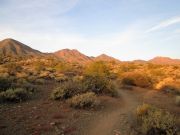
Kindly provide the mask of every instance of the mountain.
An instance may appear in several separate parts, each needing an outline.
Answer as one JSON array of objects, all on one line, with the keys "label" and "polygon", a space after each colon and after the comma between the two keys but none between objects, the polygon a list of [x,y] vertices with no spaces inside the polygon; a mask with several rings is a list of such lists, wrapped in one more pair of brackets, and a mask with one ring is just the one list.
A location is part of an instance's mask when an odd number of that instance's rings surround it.
[{"label": "mountain", "polygon": [[100,61],[111,62],[115,62],[119,63],[120,61],[119,60],[105,54],[101,54],[103,55],[100,55],[94,58],[95,61]]},{"label": "mountain", "polygon": [[160,56],[156,57],[148,61],[149,62],[155,64],[180,64],[180,59],[172,59],[168,57],[158,57]]},{"label": "mountain", "polygon": [[0,41],[0,55],[3,56],[39,56],[44,54],[39,51],[35,50],[24,44],[20,42],[13,39],[9,39],[11,38]]},{"label": "mountain", "polygon": [[72,50],[68,49],[64,49],[59,51],[58,51],[54,53],[55,56],[60,59],[67,62],[74,63],[84,64],[88,62],[91,62],[92,60],[91,58],[81,53],[77,50],[73,49]]}]

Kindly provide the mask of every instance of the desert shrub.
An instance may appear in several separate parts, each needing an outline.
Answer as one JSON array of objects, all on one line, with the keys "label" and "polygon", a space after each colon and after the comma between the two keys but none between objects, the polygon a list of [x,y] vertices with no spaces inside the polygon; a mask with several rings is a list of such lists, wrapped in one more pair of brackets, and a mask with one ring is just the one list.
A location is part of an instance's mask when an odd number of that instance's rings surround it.
[{"label": "desert shrub", "polygon": [[95,92],[93,93],[100,94],[108,94],[112,96],[116,96],[118,95],[116,86],[115,85],[112,81],[104,77],[100,76],[84,76],[84,77],[82,81],[83,85],[85,89],[85,90]]},{"label": "desert shrub", "polygon": [[10,79],[2,77],[0,77],[0,92],[5,90],[11,87],[11,85],[12,81]]},{"label": "desert shrub", "polygon": [[143,105],[138,107],[137,112],[138,121],[140,124],[141,129],[140,127],[142,133],[148,135],[176,135],[176,128],[175,121],[175,117],[168,112],[164,110],[159,109],[152,106],[146,105],[145,104]]},{"label": "desert shrub", "polygon": [[55,81],[58,82],[63,82],[68,81],[68,77],[64,76],[59,76],[61,77],[55,77]]},{"label": "desert shrub", "polygon": [[180,81],[172,79],[173,78],[165,78],[165,79],[159,82],[155,87],[155,89],[160,90],[162,90],[168,92],[173,92],[177,94],[179,94],[180,92]]},{"label": "desert shrub", "polygon": [[147,113],[151,106],[148,104],[144,104],[142,105],[137,107],[136,112],[137,116],[140,117],[147,114]]},{"label": "desert shrub", "polygon": [[75,96],[70,99],[69,102],[70,106],[76,108],[91,108],[97,106],[99,103],[95,94],[96,93],[90,92],[88,92],[83,94],[77,95]]},{"label": "desert shrub", "polygon": [[134,87],[135,84],[134,79],[129,77],[124,76],[122,79],[122,84],[127,85],[133,85]]},{"label": "desert shrub", "polygon": [[109,67],[104,63],[106,62],[100,61],[96,62],[94,62],[87,66],[85,70],[85,73],[84,74],[88,76],[98,76],[105,77],[109,77],[110,73],[109,71]]},{"label": "desert shrub", "polygon": [[51,98],[55,100],[61,100],[70,98],[75,95],[79,93],[83,92],[83,89],[80,83],[72,80],[68,80],[67,82],[62,83],[57,87],[55,88],[51,94]]},{"label": "desert shrub", "polygon": [[34,69],[39,72],[45,70],[45,63],[41,61],[38,61],[34,63]]},{"label": "desert shrub", "polygon": [[180,106],[180,96],[176,96],[176,97],[175,101],[177,106]]},{"label": "desert shrub", "polygon": [[86,90],[91,91],[97,94],[103,94],[101,93],[109,94],[113,96],[117,95],[116,86],[112,83],[110,75],[111,77],[111,75],[109,71],[110,70],[108,66],[104,62],[100,61],[96,62],[94,62],[87,66],[84,73],[84,77],[81,79],[83,84],[84,85]]},{"label": "desert shrub", "polygon": [[9,101],[10,102],[17,102],[25,100],[28,98],[30,93],[26,90],[21,88],[17,88],[15,89],[9,89],[0,93],[0,101],[3,102]]},{"label": "desert shrub", "polygon": [[144,74],[139,72],[127,72],[123,74],[121,78],[122,78],[122,84],[127,85],[131,85],[145,88],[146,87],[151,87],[152,84],[151,79],[152,78],[148,77],[144,72]]},{"label": "desert shrub", "polygon": [[106,94],[107,94],[113,97],[118,97],[118,93],[117,89],[118,89],[115,83],[116,82],[110,81],[109,80],[106,86],[105,93]]},{"label": "desert shrub", "polygon": [[96,94],[103,93],[103,90],[105,90],[108,82],[107,83],[108,80],[106,78],[98,76],[84,76],[83,81],[84,85],[85,85],[87,90],[90,90],[96,93]]},{"label": "desert shrub", "polygon": [[37,79],[36,78],[35,83],[41,85],[45,83],[45,80],[43,79]]},{"label": "desert shrub", "polygon": [[11,62],[6,64],[5,63],[4,67],[7,68],[9,74],[12,75],[16,74],[16,73],[21,71],[22,69],[21,65],[18,64],[14,62]]},{"label": "desert shrub", "polygon": [[37,78],[37,76],[32,75],[28,77],[27,80],[28,82],[35,83],[35,82]]},{"label": "desert shrub", "polygon": [[17,89],[15,88],[20,88],[25,89],[30,92],[34,92],[36,90],[36,86],[33,84],[29,82],[25,79],[18,79],[16,82],[12,83],[12,88]]}]

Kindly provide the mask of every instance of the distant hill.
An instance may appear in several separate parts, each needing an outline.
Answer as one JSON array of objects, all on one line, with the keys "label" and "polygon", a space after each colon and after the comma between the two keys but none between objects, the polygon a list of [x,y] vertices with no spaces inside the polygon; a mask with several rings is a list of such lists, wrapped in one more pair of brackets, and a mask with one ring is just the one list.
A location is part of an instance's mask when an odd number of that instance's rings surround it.
[{"label": "distant hill", "polygon": [[[10,38],[0,41],[0,56],[7,56],[18,57],[33,56],[54,57],[62,61],[72,63],[85,64],[89,62],[97,61],[114,62],[118,63],[121,62],[121,61],[105,54],[95,57],[89,57],[81,53],[78,50],[72,49],[73,50],[67,49],[60,50],[54,53],[43,53],[28,46],[20,42]],[[148,61],[141,60],[127,61],[129,62],[140,63],[144,64],[143,63],[164,64],[180,64],[180,59],[172,59],[168,57],[156,57]]]},{"label": "distant hill", "polygon": [[93,60],[98,61],[112,62],[118,62],[119,64],[120,60],[114,58],[105,54],[101,54],[103,55],[100,55],[94,58]]},{"label": "distant hill", "polygon": [[156,57],[148,61],[149,62],[155,64],[180,64],[180,59],[172,59],[168,57],[158,57],[160,56]]},{"label": "distant hill", "polygon": [[91,62],[92,60],[93,59],[81,53],[77,50],[73,49],[72,50],[68,49],[64,49],[59,51],[58,51],[54,53],[55,56],[62,60],[67,62],[74,63],[84,64],[88,62]]},{"label": "distant hill", "polygon": [[147,63],[147,61],[143,60],[134,60],[131,62],[141,64]]},{"label": "distant hill", "polygon": [[44,54],[42,53],[41,52],[31,48],[28,46],[20,42],[13,39],[9,39],[11,38],[0,41],[0,55],[3,56],[39,56]]}]

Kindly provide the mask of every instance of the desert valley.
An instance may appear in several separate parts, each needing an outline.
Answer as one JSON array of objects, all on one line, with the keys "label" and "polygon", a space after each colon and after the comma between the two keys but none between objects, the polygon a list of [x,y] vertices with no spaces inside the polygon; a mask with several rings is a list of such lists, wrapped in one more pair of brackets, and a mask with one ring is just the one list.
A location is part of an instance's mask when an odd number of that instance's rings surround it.
[{"label": "desert valley", "polygon": [[173,59],[166,57],[155,57],[148,61],[142,60],[126,61],[122,61],[105,54],[96,57],[84,55],[77,50],[65,49],[57,51],[53,53],[44,53],[34,49],[16,40],[10,39],[5,39],[0,42],[0,128],[0,135],[178,135],[180,131],[180,59]]}]

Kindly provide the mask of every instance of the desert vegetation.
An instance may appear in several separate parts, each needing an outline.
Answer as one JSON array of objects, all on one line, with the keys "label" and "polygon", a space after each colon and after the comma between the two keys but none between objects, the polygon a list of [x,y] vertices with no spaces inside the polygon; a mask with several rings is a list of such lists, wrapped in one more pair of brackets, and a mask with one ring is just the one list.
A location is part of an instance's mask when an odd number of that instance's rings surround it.
[{"label": "desert vegetation", "polygon": [[140,125],[140,131],[144,134],[151,135],[163,135],[161,134],[170,135],[177,135],[177,129],[175,121],[175,117],[168,112],[166,111],[155,107],[147,104],[143,104],[137,108],[137,118],[138,122]]},{"label": "desert vegetation", "polygon": [[[119,118],[119,114],[122,118],[121,129],[122,131],[132,126],[127,122],[123,123],[123,119],[128,119],[124,116],[130,117],[130,114],[134,112],[134,108],[139,105],[148,97],[153,99],[147,99],[154,105],[144,104],[137,108],[135,119],[137,119],[137,129],[140,134],[149,135],[177,135],[179,128],[179,124],[177,114],[179,109],[180,99],[180,65],[168,64],[155,64],[148,62],[141,63],[135,62],[121,62],[105,55],[97,58],[91,58],[81,54],[76,50],[63,50],[66,52],[58,52],[55,57],[53,54],[36,54],[35,56],[29,55],[23,57],[17,56],[1,56],[0,71],[0,104],[6,113],[11,113],[7,110],[13,106],[15,108],[12,112],[16,112],[22,105],[25,110],[19,112],[19,116],[23,115],[24,118],[33,118],[34,114],[36,116],[35,121],[37,121],[43,117],[47,117],[47,122],[52,121],[50,124],[44,125],[43,124],[32,129],[33,131],[39,129],[42,133],[46,133],[42,130],[51,131],[52,128],[59,133],[62,129],[62,133],[70,132],[73,128],[67,128],[57,129],[61,124],[56,123],[61,123],[59,119],[64,119],[69,125],[73,123],[68,123],[70,115],[72,116],[81,121],[74,124],[80,127],[83,123],[81,113],[85,112],[86,113],[97,113],[89,124],[94,128],[92,135],[96,132],[107,132],[109,128],[112,129],[113,127],[106,127],[106,123],[110,122],[110,126]],[[64,114],[68,113],[68,119],[64,118],[60,113],[65,107]],[[98,126],[94,127],[97,123],[92,120],[96,118],[98,119]],[[76,117],[75,112],[78,112],[80,116]],[[59,54],[63,54],[62,59],[59,58]],[[49,118],[51,114],[56,120]],[[29,114],[31,116],[26,117],[25,114]],[[67,56],[63,53],[69,53]],[[79,59],[84,61],[81,63]],[[153,106],[157,104],[157,108]],[[49,107],[50,112],[47,111]],[[62,106],[61,110],[58,109]],[[64,60],[71,59],[68,61]],[[88,123],[89,121],[84,120]],[[110,116],[106,118],[105,116]],[[130,131],[134,129],[129,129]]]}]

